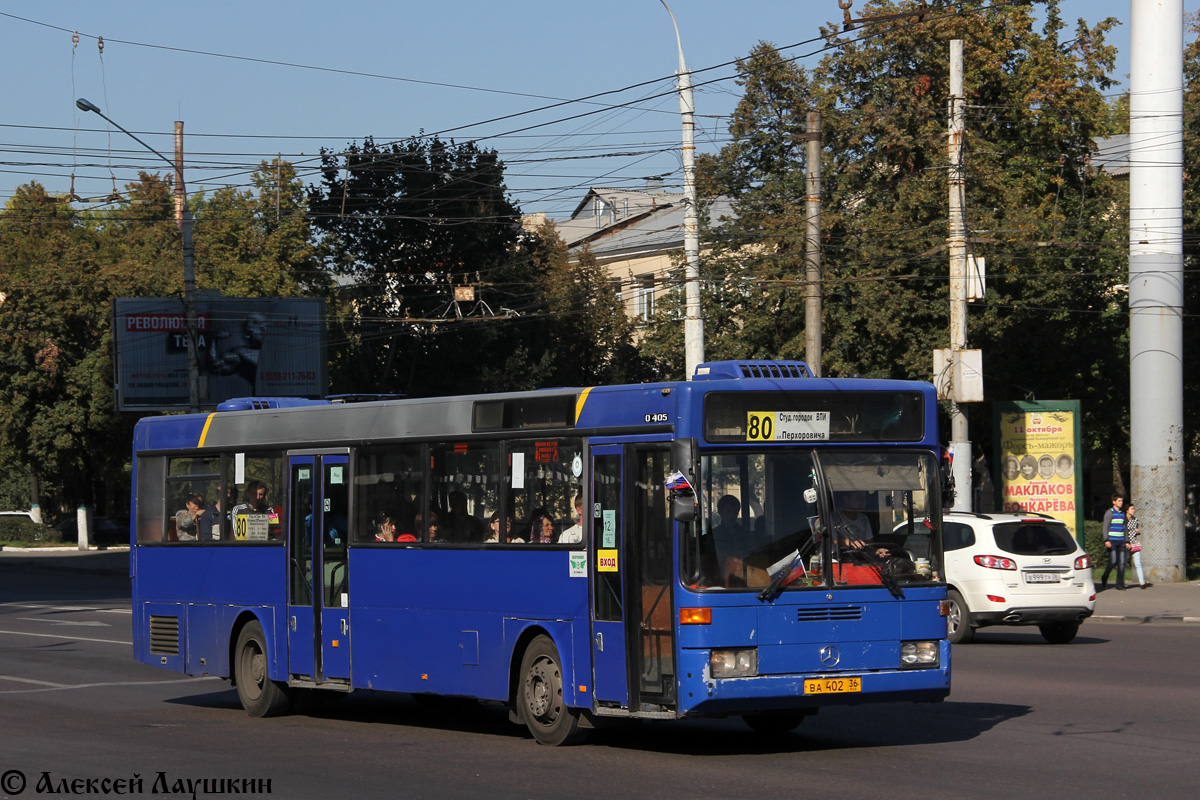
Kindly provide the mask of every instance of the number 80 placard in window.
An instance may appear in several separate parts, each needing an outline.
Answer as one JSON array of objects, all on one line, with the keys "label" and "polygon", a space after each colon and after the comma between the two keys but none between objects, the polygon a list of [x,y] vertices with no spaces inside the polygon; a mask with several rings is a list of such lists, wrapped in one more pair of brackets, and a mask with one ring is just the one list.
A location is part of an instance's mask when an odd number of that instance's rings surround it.
[{"label": "number 80 placard in window", "polygon": [[752,411],[747,413],[746,441],[789,442],[824,441],[829,440],[830,420],[829,413],[825,411]]}]

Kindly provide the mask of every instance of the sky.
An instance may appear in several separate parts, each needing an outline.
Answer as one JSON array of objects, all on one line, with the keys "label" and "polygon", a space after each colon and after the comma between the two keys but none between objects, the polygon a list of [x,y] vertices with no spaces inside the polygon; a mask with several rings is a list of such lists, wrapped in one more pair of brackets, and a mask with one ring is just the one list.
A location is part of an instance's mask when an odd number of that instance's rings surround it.
[{"label": "sky", "polygon": [[[678,53],[672,22],[661,0],[607,0],[601,4],[560,0],[338,0],[208,0],[196,4],[159,0],[0,0],[0,197],[5,203],[18,185],[37,180],[50,191],[88,199],[107,197],[135,178],[137,170],[166,171],[167,165],[95,114],[79,112],[73,100],[83,96],[161,153],[172,158],[174,120],[183,120],[188,192],[243,185],[260,161],[281,155],[309,177],[321,147],[336,150],[370,135],[382,142],[435,133],[460,141],[475,139],[500,153],[513,197],[524,211],[565,219],[592,186],[640,188],[650,176],[662,175],[667,188],[681,186],[680,117],[674,87]],[[718,148],[738,97],[732,63],[762,40],[784,47],[805,66],[816,66],[820,25],[842,18],[838,0],[670,0],[688,67],[696,73],[697,148],[706,152]],[[1128,71],[1130,0],[1062,0],[1060,8],[1071,29],[1080,15],[1092,23],[1111,15],[1123,22],[1110,39],[1121,51],[1115,75],[1123,81]],[[1200,0],[1184,0],[1185,12],[1196,13]],[[857,14],[866,0],[856,0],[850,9]]]}]

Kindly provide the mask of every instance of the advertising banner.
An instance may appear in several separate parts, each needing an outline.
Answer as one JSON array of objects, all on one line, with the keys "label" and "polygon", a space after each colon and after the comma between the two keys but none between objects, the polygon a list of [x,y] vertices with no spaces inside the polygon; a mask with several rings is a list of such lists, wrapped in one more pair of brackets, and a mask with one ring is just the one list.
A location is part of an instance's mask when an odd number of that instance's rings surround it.
[{"label": "advertising banner", "polygon": [[995,474],[1000,475],[997,485],[997,507],[1006,512],[1032,512],[1045,514],[1065,522],[1081,543],[1083,534],[1083,511],[1081,499],[1081,442],[1079,401],[1046,401],[994,404],[996,453]]},{"label": "advertising banner", "polygon": [[[246,299],[211,297],[197,300],[197,343],[201,408],[211,408],[233,397],[322,397],[327,391],[325,300],[319,299],[270,298]],[[178,409],[188,407],[188,372],[186,324],[182,301],[178,298],[123,298],[114,300],[114,364],[119,411]]]}]

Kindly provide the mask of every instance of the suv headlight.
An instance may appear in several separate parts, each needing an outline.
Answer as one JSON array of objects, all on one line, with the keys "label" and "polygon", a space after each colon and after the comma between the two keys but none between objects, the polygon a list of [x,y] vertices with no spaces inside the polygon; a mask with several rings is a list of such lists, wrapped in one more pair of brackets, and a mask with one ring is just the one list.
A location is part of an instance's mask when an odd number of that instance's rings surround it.
[{"label": "suv headlight", "polygon": [[719,678],[752,677],[757,675],[757,648],[738,648],[730,649],[713,650],[710,657],[710,666],[711,674],[714,679]]},{"label": "suv headlight", "polygon": [[900,668],[907,668],[937,666],[939,662],[939,641],[909,641],[901,643],[900,654]]}]

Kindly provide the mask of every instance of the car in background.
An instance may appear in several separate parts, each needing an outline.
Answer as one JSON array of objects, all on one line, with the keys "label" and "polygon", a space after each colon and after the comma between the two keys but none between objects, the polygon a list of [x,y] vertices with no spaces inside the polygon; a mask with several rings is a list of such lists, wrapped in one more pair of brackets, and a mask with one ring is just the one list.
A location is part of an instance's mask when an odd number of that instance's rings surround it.
[{"label": "car in background", "polygon": [[1073,641],[1083,620],[1093,614],[1096,595],[1091,561],[1064,523],[1045,515],[1033,514],[945,512],[943,519],[944,562],[948,593],[948,639],[953,643],[969,643],[977,629],[988,626],[1036,626],[1048,643],[1063,644]]},{"label": "car in background", "polygon": [[32,512],[28,511],[0,511],[0,518],[19,518],[32,521]]},{"label": "car in background", "polygon": [[[89,544],[100,545],[128,544],[130,536],[128,526],[124,526],[104,517],[93,517],[89,533]],[[78,541],[78,524],[77,517],[71,516],[53,526],[61,535],[63,540],[69,543]]]}]

